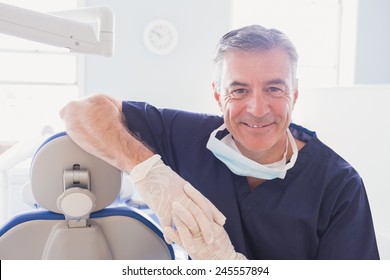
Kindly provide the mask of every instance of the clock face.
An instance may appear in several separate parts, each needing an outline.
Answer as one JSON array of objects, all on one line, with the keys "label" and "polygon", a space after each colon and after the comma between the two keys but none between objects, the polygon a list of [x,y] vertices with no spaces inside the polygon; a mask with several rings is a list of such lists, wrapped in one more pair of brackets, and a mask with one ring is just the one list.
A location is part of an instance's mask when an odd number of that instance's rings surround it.
[{"label": "clock face", "polygon": [[161,20],[151,21],[145,28],[144,31],[144,41],[145,45],[149,51],[153,52],[153,53],[161,55],[169,53],[174,50],[177,44],[178,40],[178,36],[177,31],[174,25],[167,21]]}]

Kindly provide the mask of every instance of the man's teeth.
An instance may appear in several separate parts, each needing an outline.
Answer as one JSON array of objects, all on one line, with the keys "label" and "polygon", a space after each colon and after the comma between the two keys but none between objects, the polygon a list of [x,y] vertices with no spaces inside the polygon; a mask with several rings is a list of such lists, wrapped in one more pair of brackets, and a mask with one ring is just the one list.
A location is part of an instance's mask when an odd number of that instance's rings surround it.
[{"label": "man's teeth", "polygon": [[267,126],[265,125],[259,125],[251,124],[247,124],[249,127],[254,128],[261,128]]}]

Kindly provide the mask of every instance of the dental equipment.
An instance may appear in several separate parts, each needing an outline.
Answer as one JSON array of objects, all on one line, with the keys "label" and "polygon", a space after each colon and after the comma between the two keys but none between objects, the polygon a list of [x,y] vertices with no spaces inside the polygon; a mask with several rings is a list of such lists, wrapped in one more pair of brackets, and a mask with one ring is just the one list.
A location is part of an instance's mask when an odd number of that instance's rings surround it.
[{"label": "dental equipment", "polygon": [[112,56],[114,51],[114,17],[112,11],[105,7],[89,7],[52,13],[44,13],[26,9],[2,3],[0,3],[0,32],[10,35],[54,46],[68,48],[71,52],[97,54],[97,55]]},{"label": "dental equipment", "polygon": [[172,245],[167,244],[164,240],[161,228],[154,220],[139,210],[116,203],[116,199],[120,193],[122,182],[122,172],[104,161],[88,153],[75,144],[66,133],[58,133],[48,138],[37,150],[32,161],[30,171],[31,191],[40,209],[22,213],[9,220],[0,230],[0,260],[28,259],[85,260],[105,259],[144,260],[175,259],[175,254]]}]

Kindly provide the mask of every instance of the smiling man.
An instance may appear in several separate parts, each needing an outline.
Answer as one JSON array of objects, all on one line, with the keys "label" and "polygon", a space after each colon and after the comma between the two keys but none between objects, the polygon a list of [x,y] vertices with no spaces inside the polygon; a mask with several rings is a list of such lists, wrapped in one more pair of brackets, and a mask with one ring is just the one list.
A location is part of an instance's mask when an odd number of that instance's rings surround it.
[{"label": "smiling man", "polygon": [[[279,31],[255,25],[231,31],[220,39],[215,58],[215,77],[213,83],[214,96],[223,113],[223,117],[168,109],[159,109],[142,102],[121,102],[106,96],[94,96],[68,105],[61,112],[69,134],[79,145],[123,170],[132,174],[146,201],[162,220],[166,238],[174,241],[185,248],[194,259],[379,259],[378,250],[368,200],[362,180],[356,171],[344,160],[317,138],[315,133],[291,122],[291,117],[298,95],[296,71],[298,56],[294,47],[287,37]],[[216,208],[226,217],[226,224],[219,213]],[[175,224],[176,230],[169,226],[171,221]]]},{"label": "smiling man", "polygon": [[[231,51],[225,54],[218,63],[220,79],[214,83],[214,94],[224,116],[224,124],[234,140],[235,145],[243,156],[262,164],[274,163],[282,159],[291,158],[293,152],[292,147],[298,144],[300,148],[305,144],[300,140],[293,141],[288,136],[292,110],[298,95],[295,77],[287,52],[281,49],[275,48],[270,50],[236,51]],[[252,189],[265,180],[264,176],[248,177]],[[288,145],[288,139],[290,139],[290,145]]]}]

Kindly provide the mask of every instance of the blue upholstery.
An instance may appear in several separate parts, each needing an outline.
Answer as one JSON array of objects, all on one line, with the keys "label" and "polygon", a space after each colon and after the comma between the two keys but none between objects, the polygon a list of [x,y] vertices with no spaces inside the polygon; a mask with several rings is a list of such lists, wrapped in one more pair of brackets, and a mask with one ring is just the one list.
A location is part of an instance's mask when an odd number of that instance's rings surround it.
[{"label": "blue upholstery", "polygon": [[[123,206],[121,207],[106,208],[96,212],[91,213],[90,218],[95,219],[106,217],[115,216],[122,216],[127,217],[138,220],[146,225],[158,236],[163,240],[164,240],[163,234],[156,224],[140,213],[135,209],[128,207]],[[0,238],[5,234],[11,229],[23,223],[36,220],[64,220],[65,216],[64,215],[45,210],[34,210],[34,211],[22,213],[14,217],[5,224],[0,229]],[[169,251],[171,259],[175,259],[175,255],[172,246],[164,241]]]}]

